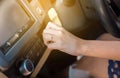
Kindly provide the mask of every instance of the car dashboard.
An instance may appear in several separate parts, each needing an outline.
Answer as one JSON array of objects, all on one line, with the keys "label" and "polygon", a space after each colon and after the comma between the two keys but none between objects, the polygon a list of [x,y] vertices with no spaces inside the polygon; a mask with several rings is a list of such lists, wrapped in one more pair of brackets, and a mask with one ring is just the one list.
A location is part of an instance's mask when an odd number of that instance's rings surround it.
[{"label": "car dashboard", "polygon": [[[76,59],[76,57],[54,50],[52,52],[47,48],[44,43],[42,37],[42,32],[49,21],[51,21],[57,24],[62,26],[68,30],[68,31],[72,32],[71,28],[72,29],[74,30],[73,33],[74,34],[76,33],[76,29],[78,29],[77,32],[81,30],[85,30],[85,28],[88,28],[88,25],[84,25],[86,22],[86,18],[82,12],[80,6],[76,9],[75,8],[78,7],[79,3],[77,2],[76,1],[76,6],[74,6],[74,8],[71,8],[75,11],[71,11],[69,10],[68,12],[72,12],[70,13],[74,15],[78,15],[74,17],[76,18],[72,18],[69,14],[67,15],[73,19],[70,19],[63,15],[66,15],[67,14],[62,12],[67,11],[65,7],[63,5],[64,11],[62,11],[62,5],[60,9],[60,6],[55,7],[55,0],[1,0],[0,3],[0,17],[3,17],[1,18],[0,19],[0,70],[6,75],[10,78],[22,78],[31,77],[31,73],[33,72],[34,74],[34,68],[35,70],[38,68],[35,68],[41,64],[42,69],[41,67],[39,71],[40,72],[37,72],[36,76],[46,78],[50,78],[51,76],[52,75],[57,73],[59,69],[59,71],[60,71],[67,66],[73,63]],[[44,58],[45,53],[49,53],[47,52],[51,52],[45,59]],[[67,26],[72,25],[72,20],[74,20],[73,27],[69,27]],[[45,62],[40,62],[43,60],[41,60],[43,57],[44,61]],[[81,33],[85,34],[87,32],[81,32]],[[79,22],[81,19],[82,23]],[[80,11],[76,10],[78,9],[80,9]],[[61,57],[65,57],[66,58],[61,58]],[[64,13],[62,15],[61,12]],[[63,59],[64,61],[64,62],[62,61]],[[74,27],[77,26],[79,27]],[[58,53],[53,53],[56,52]],[[79,15],[80,13],[80,17]],[[26,68],[25,66],[26,64]],[[26,70],[27,68],[27,72]]]}]

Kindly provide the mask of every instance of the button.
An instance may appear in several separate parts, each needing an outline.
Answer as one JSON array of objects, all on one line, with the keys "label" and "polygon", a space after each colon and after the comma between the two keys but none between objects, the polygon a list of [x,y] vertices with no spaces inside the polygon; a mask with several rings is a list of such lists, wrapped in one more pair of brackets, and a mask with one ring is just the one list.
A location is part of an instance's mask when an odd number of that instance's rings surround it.
[{"label": "button", "polygon": [[19,34],[17,33],[16,32],[15,37],[19,37]]},{"label": "button", "polygon": [[11,43],[10,42],[6,42],[7,47],[8,46],[11,46]]},{"label": "button", "polygon": [[31,49],[26,56],[26,58],[30,58],[30,57],[33,53],[33,51]]},{"label": "button", "polygon": [[31,49],[29,53],[32,54],[33,52]]},{"label": "button", "polygon": [[24,31],[21,29],[17,32],[22,33]]},{"label": "button", "polygon": [[38,58],[40,55],[40,53],[38,51],[36,55]]},{"label": "button", "polygon": [[19,68],[19,70],[22,75],[27,76],[31,74],[34,70],[34,66],[32,61],[29,59],[25,59],[27,60],[24,60]]},{"label": "button", "polygon": [[43,12],[41,8],[39,7],[37,7],[36,10],[38,14],[43,15]]},{"label": "button", "polygon": [[32,48],[33,51],[36,50],[35,44]]},{"label": "button", "polygon": [[17,33],[6,43],[11,46],[19,37],[19,33]]}]

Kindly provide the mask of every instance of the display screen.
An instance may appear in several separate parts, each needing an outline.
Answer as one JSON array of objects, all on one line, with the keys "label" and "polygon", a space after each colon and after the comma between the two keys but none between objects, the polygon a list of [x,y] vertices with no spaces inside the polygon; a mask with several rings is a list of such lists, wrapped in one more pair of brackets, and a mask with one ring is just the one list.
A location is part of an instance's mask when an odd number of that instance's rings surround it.
[{"label": "display screen", "polygon": [[0,46],[4,45],[6,41],[10,39],[17,31],[18,33],[18,29],[19,30],[27,24],[30,19],[29,18],[25,12],[16,1],[17,0],[2,0],[0,3],[1,3],[0,6]]}]

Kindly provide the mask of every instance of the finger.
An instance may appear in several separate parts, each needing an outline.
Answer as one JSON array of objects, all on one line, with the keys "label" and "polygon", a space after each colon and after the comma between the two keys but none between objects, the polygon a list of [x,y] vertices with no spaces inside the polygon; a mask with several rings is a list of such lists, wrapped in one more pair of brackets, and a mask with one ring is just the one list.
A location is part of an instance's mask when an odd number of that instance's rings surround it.
[{"label": "finger", "polygon": [[47,40],[51,40],[51,35],[50,34],[46,34],[44,33],[43,35],[43,39]]},{"label": "finger", "polygon": [[54,36],[58,36],[63,33],[62,32],[62,31],[51,29],[46,29],[42,32],[45,34],[50,34]]},{"label": "finger", "polygon": [[62,27],[51,22],[49,22],[46,27],[46,29],[50,29],[61,30]]},{"label": "finger", "polygon": [[58,49],[59,51],[59,46],[57,45],[60,45],[56,42],[48,44],[47,43],[47,47],[51,49]]},{"label": "finger", "polygon": [[53,43],[57,42],[56,41],[56,37],[55,37],[52,35],[48,34],[44,34],[43,37],[44,43],[47,45]]},{"label": "finger", "polygon": [[57,49],[59,42],[57,38],[55,37],[52,38],[52,41],[51,39],[51,35],[47,34],[43,34],[43,39],[46,46],[51,49]]},{"label": "finger", "polygon": [[47,45],[50,40],[51,42],[52,37],[51,39],[51,35],[47,34],[43,34],[43,40],[46,45]]}]

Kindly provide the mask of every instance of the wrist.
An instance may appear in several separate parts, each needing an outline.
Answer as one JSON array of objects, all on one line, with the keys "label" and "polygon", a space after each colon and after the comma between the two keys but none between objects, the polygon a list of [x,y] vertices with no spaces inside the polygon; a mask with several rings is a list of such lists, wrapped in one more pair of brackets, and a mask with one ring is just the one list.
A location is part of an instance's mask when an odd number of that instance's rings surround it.
[{"label": "wrist", "polygon": [[81,55],[85,55],[88,49],[87,42],[88,44],[88,40],[80,39],[80,41],[79,39],[77,43],[76,54],[77,56]]}]

